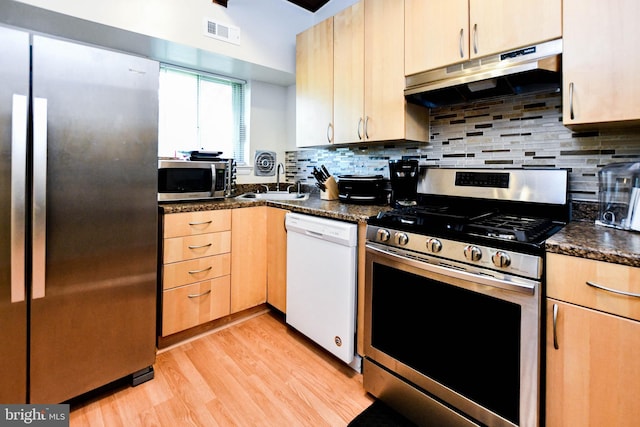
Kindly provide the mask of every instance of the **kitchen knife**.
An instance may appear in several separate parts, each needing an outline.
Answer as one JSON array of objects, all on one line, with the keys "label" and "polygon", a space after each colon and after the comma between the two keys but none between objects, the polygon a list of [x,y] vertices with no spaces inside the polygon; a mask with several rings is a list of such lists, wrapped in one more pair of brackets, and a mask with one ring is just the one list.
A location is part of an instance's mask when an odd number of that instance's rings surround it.
[{"label": "kitchen knife", "polygon": [[329,178],[331,175],[327,169],[324,165],[321,165],[321,169],[322,171],[325,175],[325,180]]},{"label": "kitchen knife", "polygon": [[316,179],[318,182],[319,183],[323,183],[326,179],[325,177],[324,179],[323,173],[314,166],[313,169],[313,174]]}]

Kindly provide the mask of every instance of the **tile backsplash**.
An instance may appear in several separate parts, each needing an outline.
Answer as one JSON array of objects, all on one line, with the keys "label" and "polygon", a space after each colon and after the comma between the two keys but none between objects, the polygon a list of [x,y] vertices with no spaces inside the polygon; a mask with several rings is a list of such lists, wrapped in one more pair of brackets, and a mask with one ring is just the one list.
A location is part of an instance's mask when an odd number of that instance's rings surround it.
[{"label": "tile backsplash", "polygon": [[334,175],[347,174],[382,175],[388,179],[388,160],[406,157],[418,157],[423,164],[445,167],[520,168],[565,168],[569,170],[569,192],[573,201],[598,201],[598,170],[604,165],[617,162],[640,161],[640,130],[612,129],[589,132],[573,132],[562,125],[561,95],[557,93],[506,97],[461,106],[435,108],[430,111],[430,143],[395,142],[386,144],[355,144],[351,146],[305,149],[286,152],[286,173],[288,181],[302,180],[307,183],[314,182],[310,170],[323,163]]}]

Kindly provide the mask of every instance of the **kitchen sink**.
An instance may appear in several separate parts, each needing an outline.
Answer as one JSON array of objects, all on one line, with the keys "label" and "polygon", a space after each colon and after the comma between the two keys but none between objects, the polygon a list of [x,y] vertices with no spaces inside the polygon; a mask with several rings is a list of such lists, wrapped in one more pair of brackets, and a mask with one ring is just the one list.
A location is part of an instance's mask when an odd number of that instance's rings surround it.
[{"label": "kitchen sink", "polygon": [[267,191],[269,192],[262,193],[248,192],[236,197],[236,200],[243,200],[247,201],[256,200],[280,200],[299,201],[303,201],[309,199],[309,193],[301,193],[281,191]]}]

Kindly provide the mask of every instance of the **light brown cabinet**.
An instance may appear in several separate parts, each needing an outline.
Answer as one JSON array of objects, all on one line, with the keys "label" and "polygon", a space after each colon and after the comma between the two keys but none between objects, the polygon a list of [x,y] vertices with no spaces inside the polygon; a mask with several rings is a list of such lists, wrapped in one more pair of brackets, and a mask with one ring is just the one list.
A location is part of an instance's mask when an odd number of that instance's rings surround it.
[{"label": "light brown cabinet", "polygon": [[266,302],[267,284],[267,231],[266,224],[268,207],[263,206],[232,209],[231,266],[231,313],[235,313],[258,305]]},{"label": "light brown cabinet", "polygon": [[[640,295],[640,269],[609,263],[555,254],[547,254],[548,265],[547,278],[547,314],[546,425],[550,427],[615,425],[633,427],[640,417],[640,407],[636,404],[640,391],[640,298],[617,293],[610,290]],[[607,290],[588,285],[587,282],[597,286],[605,286]]]},{"label": "light brown cabinet", "polygon": [[[360,142],[396,140],[428,141],[428,112],[424,107],[406,103],[404,96],[404,0],[362,0],[298,36],[297,81],[304,85],[297,88],[297,144],[301,146],[356,143]],[[330,88],[328,75],[314,84],[316,70],[310,69],[310,54],[322,57],[325,63],[331,63],[333,67]],[[317,135],[311,136],[306,133],[318,125],[309,121],[328,116],[329,93],[332,101],[332,123],[312,131]],[[328,42],[322,42],[323,49],[311,46],[309,40],[329,40],[325,30],[330,25],[333,29],[332,46],[328,48]],[[333,54],[329,62],[326,57],[328,50]],[[329,72],[323,64],[320,72]],[[315,101],[309,98],[317,95]]]},{"label": "light brown cabinet", "polygon": [[285,226],[285,216],[288,211],[283,209],[267,207],[267,303],[286,314],[286,290],[287,232]]},{"label": "light brown cabinet", "polygon": [[[406,102],[404,96],[405,81],[404,64],[404,0],[362,0],[334,16],[334,102],[335,144],[407,139],[417,141],[428,141],[428,113],[426,109]],[[381,27],[389,30],[380,31]]]},{"label": "light brown cabinet", "polygon": [[405,0],[405,73],[409,75],[466,61],[472,59],[502,52],[562,37],[562,0]]},{"label": "light brown cabinet", "polygon": [[364,109],[365,40],[365,2],[360,1],[342,11],[333,17],[334,27],[334,87],[333,91],[334,113],[334,143],[350,143],[364,140],[365,136]]},{"label": "light brown cabinet", "polygon": [[640,37],[638,18],[640,14],[640,2],[633,0],[620,0],[612,3],[593,0],[563,0],[563,26],[563,121],[566,126],[573,127],[582,126],[595,127],[606,122],[618,125],[625,124],[637,124],[640,120],[640,85],[637,80],[640,69],[640,57],[637,53],[637,41]]},{"label": "light brown cabinet", "polygon": [[167,336],[229,314],[230,310],[231,224],[231,214],[229,210],[168,214],[163,216],[162,269],[162,323],[161,336]]},{"label": "light brown cabinet", "polygon": [[333,138],[333,18],[329,18],[296,36],[296,142],[298,146],[305,147],[331,144]]}]

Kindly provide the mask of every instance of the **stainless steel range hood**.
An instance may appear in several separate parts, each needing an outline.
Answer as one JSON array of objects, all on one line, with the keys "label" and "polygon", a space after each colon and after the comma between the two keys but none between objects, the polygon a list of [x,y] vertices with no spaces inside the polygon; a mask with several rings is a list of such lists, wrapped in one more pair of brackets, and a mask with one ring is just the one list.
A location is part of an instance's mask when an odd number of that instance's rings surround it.
[{"label": "stainless steel range hood", "polygon": [[500,96],[527,93],[560,91],[561,85],[561,64],[562,40],[558,39],[536,45],[499,54],[472,60],[444,68],[407,76],[406,83],[405,96],[408,102],[430,107],[468,103],[476,100]]}]

